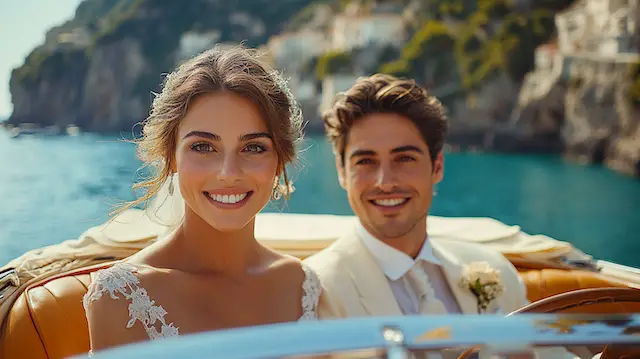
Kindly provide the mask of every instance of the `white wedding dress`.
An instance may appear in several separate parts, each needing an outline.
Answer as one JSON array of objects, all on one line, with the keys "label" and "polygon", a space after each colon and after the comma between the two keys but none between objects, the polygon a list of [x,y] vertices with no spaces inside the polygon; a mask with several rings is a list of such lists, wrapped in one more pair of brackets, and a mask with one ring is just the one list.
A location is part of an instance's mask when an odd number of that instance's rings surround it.
[{"label": "white wedding dress", "polygon": [[[174,323],[167,320],[167,311],[150,297],[145,289],[140,286],[140,282],[137,275],[138,269],[135,265],[124,262],[118,262],[111,267],[96,272],[87,292],[82,299],[86,311],[89,302],[97,300],[107,293],[113,299],[124,299],[129,301],[129,320],[126,327],[130,328],[138,322],[142,325],[151,340],[179,336],[179,328]],[[145,210],[146,214],[154,223],[166,226],[168,231],[180,222],[184,209],[184,202],[178,190],[173,195],[169,195],[167,190],[168,182],[163,187],[151,205]],[[317,306],[322,289],[318,276],[310,267],[302,263],[302,268],[305,274],[301,304],[302,314],[298,321],[311,320],[317,319]],[[131,227],[132,232],[136,230],[132,225]],[[136,223],[138,229],[141,223]],[[177,182],[177,178],[172,180]]]},{"label": "white wedding dress", "polygon": [[[169,313],[160,305],[156,304],[154,300],[150,298],[145,289],[139,286],[140,282],[136,274],[137,266],[124,262],[119,262],[111,267],[97,272],[89,287],[83,299],[83,303],[86,311],[89,302],[98,300],[107,292],[112,299],[124,298],[129,301],[129,320],[126,327],[130,328],[138,322],[142,325],[151,340],[171,337],[179,335],[179,328],[175,326],[173,322],[168,322],[165,317]],[[302,314],[298,321],[318,319],[316,311],[321,290],[320,282],[316,274],[307,266],[303,264],[302,267],[305,273],[305,278],[303,282],[303,294],[301,302]]]}]

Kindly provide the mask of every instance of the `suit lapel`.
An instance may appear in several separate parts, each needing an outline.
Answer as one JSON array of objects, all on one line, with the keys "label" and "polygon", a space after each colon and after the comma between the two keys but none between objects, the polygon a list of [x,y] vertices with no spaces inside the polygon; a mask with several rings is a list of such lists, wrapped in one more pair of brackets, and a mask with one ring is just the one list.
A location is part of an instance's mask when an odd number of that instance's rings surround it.
[{"label": "suit lapel", "polygon": [[351,278],[360,296],[360,302],[366,312],[371,316],[399,316],[403,315],[386,277],[368,249],[363,244],[355,230],[350,235],[343,239],[344,243],[344,252],[349,254],[349,265]]},{"label": "suit lapel", "polygon": [[438,241],[430,240],[433,248],[434,254],[440,261],[444,270],[444,274],[452,292],[454,295],[463,314],[477,314],[477,301],[475,296],[468,290],[462,288],[458,285],[458,281],[462,276],[463,270],[463,266],[455,255],[446,249],[444,245]]}]

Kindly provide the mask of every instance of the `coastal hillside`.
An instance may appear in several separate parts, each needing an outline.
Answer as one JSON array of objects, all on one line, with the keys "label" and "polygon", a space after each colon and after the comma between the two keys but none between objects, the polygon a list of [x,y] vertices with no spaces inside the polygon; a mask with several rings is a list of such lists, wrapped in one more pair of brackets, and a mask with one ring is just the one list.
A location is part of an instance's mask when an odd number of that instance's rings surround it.
[{"label": "coastal hillside", "polygon": [[280,32],[288,20],[308,4],[310,0],[292,0],[282,1],[252,0],[249,7],[246,1],[241,2],[218,0],[191,0],[187,2],[170,0],[85,0],[80,4],[73,19],[49,32],[45,44],[35,49],[26,59],[24,65],[11,73],[10,88],[14,110],[8,124],[35,123],[43,126],[75,124],[85,131],[104,132],[131,131],[132,125],[146,118],[152,98],[152,91],[157,91],[163,79],[162,74],[168,72],[183,59],[219,42],[237,43],[243,41],[249,46],[264,44],[271,36]]},{"label": "coastal hillside", "polygon": [[[248,46],[266,45],[272,37],[301,32],[312,32],[322,38],[333,37],[335,18],[349,13],[359,18],[382,15],[391,23],[401,18],[403,34],[400,42],[377,51],[360,47],[326,48],[319,42],[311,43],[319,54],[296,64],[282,64],[282,68],[297,70],[296,77],[313,79],[318,87],[325,78],[340,73],[364,75],[379,71],[414,77],[424,84],[434,88],[449,85],[442,95],[443,101],[463,119],[459,128],[493,120],[484,115],[471,121],[461,112],[474,89],[487,92],[485,87],[508,86],[511,98],[526,71],[531,70],[535,46],[547,40],[553,32],[553,13],[567,5],[567,1],[533,1],[533,11],[527,14],[527,7],[510,6],[508,1],[498,0],[477,1],[461,0],[420,1],[414,0],[360,1],[338,0],[295,0],[279,1],[257,0],[238,2],[218,0],[194,0],[187,2],[168,0],[85,0],[80,4],[73,19],[49,31],[46,42],[27,57],[23,66],[12,72],[10,87],[14,109],[9,124],[34,123],[44,126],[75,124],[85,131],[106,132],[128,130],[148,113],[152,92],[158,90],[163,75],[183,59],[217,43],[245,41]],[[318,110],[311,106],[305,113],[311,123],[310,130],[317,129]],[[504,106],[504,101],[492,101],[488,106]],[[500,115],[508,118],[506,106]],[[334,94],[329,89],[325,95],[329,97]]]},{"label": "coastal hillside", "polygon": [[[451,128],[448,144],[455,150],[507,151],[563,154],[584,163],[602,162],[621,172],[640,175],[640,66],[637,55],[640,43],[636,18],[640,9],[631,8],[633,1],[615,3],[619,8],[594,9],[589,0],[293,0],[284,1],[250,0],[239,2],[216,0],[83,0],[73,19],[49,31],[46,42],[31,52],[23,66],[13,71],[10,86],[14,110],[8,124],[35,123],[42,126],[75,124],[85,131],[101,132],[128,131],[147,116],[153,93],[158,91],[164,74],[185,59],[216,44],[245,42],[248,46],[261,48],[290,80],[290,86],[301,103],[309,132],[322,132],[320,113],[329,106],[335,94],[350,87],[357,77],[379,72],[411,77],[427,87],[449,108]],[[579,38],[596,31],[611,37]],[[581,31],[578,19],[589,19],[581,24],[592,30]],[[606,81],[592,80],[590,73],[597,73]],[[584,60],[597,54],[597,62]]]}]

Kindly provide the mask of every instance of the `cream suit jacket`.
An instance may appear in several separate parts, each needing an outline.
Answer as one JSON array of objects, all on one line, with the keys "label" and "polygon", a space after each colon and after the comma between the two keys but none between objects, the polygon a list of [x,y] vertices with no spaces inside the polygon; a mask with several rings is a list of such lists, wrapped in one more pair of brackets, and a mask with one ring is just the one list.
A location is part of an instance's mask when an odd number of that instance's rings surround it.
[{"label": "cream suit jacket", "polygon": [[[370,252],[362,242],[354,229],[325,249],[304,261],[317,272],[323,285],[324,295],[320,303],[319,314],[320,318],[371,316],[399,316],[403,314],[391,290],[386,277]],[[500,272],[502,282],[506,291],[487,308],[489,313],[509,313],[527,304],[526,289],[514,266],[501,254],[470,243],[447,240],[438,240],[430,239],[435,256],[441,261],[446,279],[461,309],[464,314],[477,314],[477,299],[469,290],[458,287],[457,281],[461,278],[464,266],[472,262],[484,261]]]},{"label": "cream suit jacket", "polygon": [[[320,299],[318,313],[320,319],[372,316],[402,316],[403,314],[393,294],[386,277],[370,252],[363,243],[354,229],[325,249],[303,260],[318,274],[323,287],[323,294]],[[472,262],[483,261],[499,271],[505,291],[487,309],[488,313],[509,313],[527,305],[526,288],[515,267],[502,254],[472,243],[450,240],[430,239],[434,254],[440,260],[447,281],[463,314],[478,314],[476,297],[468,290],[459,287],[457,283],[462,275],[464,266]],[[535,351],[537,358],[564,359],[577,359],[579,358],[561,348],[540,348]]]}]

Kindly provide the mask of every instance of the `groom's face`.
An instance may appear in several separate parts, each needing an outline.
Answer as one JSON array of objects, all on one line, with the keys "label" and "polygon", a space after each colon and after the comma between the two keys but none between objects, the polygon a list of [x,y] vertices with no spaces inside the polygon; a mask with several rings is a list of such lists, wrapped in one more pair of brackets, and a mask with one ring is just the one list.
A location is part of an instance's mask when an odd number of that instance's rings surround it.
[{"label": "groom's face", "polygon": [[394,114],[372,114],[357,120],[349,131],[344,152],[344,164],[338,154],[336,161],[341,185],[346,190],[351,207],[366,229],[381,240],[392,239],[409,234],[412,230],[424,231],[427,216],[432,200],[433,186],[443,178],[443,157],[441,152],[432,163],[428,147],[415,125],[408,118]]}]

